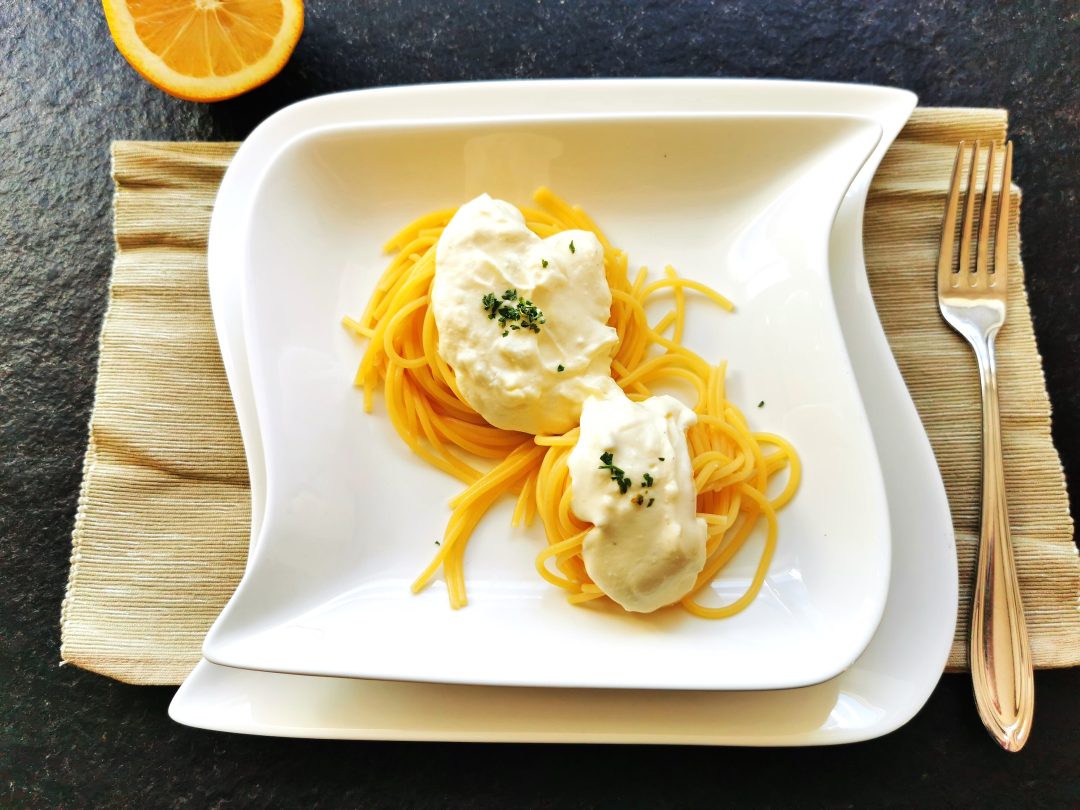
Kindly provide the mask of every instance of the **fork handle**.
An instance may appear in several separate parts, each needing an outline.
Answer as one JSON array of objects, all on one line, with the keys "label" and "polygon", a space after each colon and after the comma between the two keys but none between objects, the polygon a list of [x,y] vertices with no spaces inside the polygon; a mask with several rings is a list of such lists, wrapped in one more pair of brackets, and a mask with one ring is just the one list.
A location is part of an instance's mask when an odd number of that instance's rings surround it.
[{"label": "fork handle", "polygon": [[994,349],[995,334],[991,333],[984,341],[972,341],[979,364],[982,391],[983,479],[981,529],[970,638],[970,663],[978,712],[986,728],[1002,747],[1009,751],[1019,751],[1026,742],[1032,725],[1034,694],[1032,663],[1012,549],[1004,484]]}]

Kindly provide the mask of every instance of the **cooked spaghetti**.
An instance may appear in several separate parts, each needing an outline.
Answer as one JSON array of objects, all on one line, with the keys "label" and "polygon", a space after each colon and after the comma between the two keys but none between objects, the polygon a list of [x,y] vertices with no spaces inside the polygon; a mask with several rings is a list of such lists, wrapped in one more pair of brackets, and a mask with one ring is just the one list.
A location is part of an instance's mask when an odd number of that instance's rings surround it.
[{"label": "cooked spaghetti", "polygon": [[[384,248],[394,255],[359,319],[343,318],[344,326],[369,341],[354,381],[364,392],[364,410],[372,411],[376,388],[382,388],[390,421],[412,452],[468,485],[451,503],[452,513],[437,553],[413,584],[414,593],[424,588],[442,567],[452,607],[461,608],[467,603],[463,561],[468,539],[488,509],[504,495],[516,495],[512,526],[528,526],[539,515],[549,543],[535,561],[541,577],[566,591],[572,604],[606,598],[587,573],[581,547],[591,526],[572,514],[568,456],[577,439],[577,427],[562,435],[530,435],[493,427],[464,400],[452,370],[440,357],[431,297],[438,237],[456,211],[449,208],[420,217],[391,238]],[[793,497],[801,477],[798,456],[790,443],[776,435],[751,431],[742,412],[725,397],[725,364],[711,365],[683,345],[687,294],[700,294],[729,312],[734,308],[727,299],[703,284],[681,277],[669,266],[661,279],[649,282],[644,268],[630,281],[627,254],[613,247],[586,212],[541,187],[533,196],[539,208],[522,208],[528,228],[541,238],[574,228],[593,232],[603,246],[605,275],[613,296],[608,324],[616,330],[619,342],[611,362],[611,376],[631,400],[646,400],[654,387],[688,383],[696,392],[697,423],[687,431],[699,515],[707,524],[706,562],[690,592],[680,602],[686,610],[705,619],[732,616],[751,603],[761,588],[777,543],[777,512]],[[696,599],[764,521],[764,548],[749,586],[740,598],[719,608],[702,604]],[[651,324],[648,309],[659,298],[671,299],[671,309]],[[777,494],[770,481],[786,472],[786,482]]]}]

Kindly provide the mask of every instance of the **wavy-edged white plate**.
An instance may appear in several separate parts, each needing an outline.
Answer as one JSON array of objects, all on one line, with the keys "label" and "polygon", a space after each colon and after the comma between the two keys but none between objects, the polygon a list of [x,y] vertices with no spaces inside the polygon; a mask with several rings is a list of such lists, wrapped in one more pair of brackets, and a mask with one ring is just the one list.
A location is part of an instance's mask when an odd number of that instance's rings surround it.
[{"label": "wavy-edged white plate", "polygon": [[[292,141],[267,163],[254,197],[247,239],[243,306],[247,345],[267,472],[267,509],[261,537],[239,587],[205,639],[204,657],[237,668],[344,677],[510,686],[727,690],[794,688],[822,682],[842,672],[866,648],[880,619],[888,592],[889,522],[880,465],[832,301],[828,267],[828,236],[844,193],[880,139],[881,125],[869,118],[818,113],[720,113],[475,118],[451,121],[368,123],[314,130]],[[350,384],[363,348],[341,328],[336,314],[358,309],[383,271],[382,244],[403,222],[483,193],[520,202],[537,186],[551,186],[600,218],[610,240],[631,250],[631,262],[660,268],[667,262],[736,301],[736,314],[728,315],[690,295],[683,343],[711,361],[729,360],[727,395],[744,405],[752,428],[782,433],[798,448],[804,472],[798,495],[779,517],[780,538],[761,592],[747,609],[721,623],[703,620],[676,608],[643,615],[573,605],[535,574],[533,559],[546,542],[541,525],[511,530],[507,498],[473,532],[466,558],[468,608],[451,611],[442,580],[415,596],[409,586],[436,549],[460,484],[407,450],[381,408],[365,416],[361,392]],[[705,603],[728,604],[744,592],[757,567],[763,537],[754,536],[709,586]]]},{"label": "wavy-edged white plate", "polygon": [[608,112],[707,111],[724,110],[860,113],[880,120],[887,135],[849,192],[834,228],[830,249],[833,289],[841,322],[883,464],[890,501],[907,505],[890,513],[895,547],[889,600],[881,626],[866,651],[846,672],[822,685],[784,692],[730,693],[510,689],[340,680],[237,670],[201,663],[177,696],[171,709],[174,719],[196,726],[251,733],[315,737],[693,743],[760,745],[824,744],[876,737],[903,723],[925,702],[944,665],[955,619],[955,557],[945,496],[929,446],[877,322],[862,266],[860,233],[862,208],[873,170],[915,103],[910,93],[880,88],[784,82],[697,80],[619,80],[613,81],[504,83],[400,88],[343,94],[301,103],[269,119],[244,145],[224,180],[211,234],[210,283],[219,335],[243,430],[252,476],[254,538],[261,521],[265,495],[260,437],[252,409],[245,349],[239,330],[238,240],[250,207],[250,187],[263,161],[295,135],[319,126],[408,115],[422,109],[425,118],[527,112],[543,99],[547,107]]}]

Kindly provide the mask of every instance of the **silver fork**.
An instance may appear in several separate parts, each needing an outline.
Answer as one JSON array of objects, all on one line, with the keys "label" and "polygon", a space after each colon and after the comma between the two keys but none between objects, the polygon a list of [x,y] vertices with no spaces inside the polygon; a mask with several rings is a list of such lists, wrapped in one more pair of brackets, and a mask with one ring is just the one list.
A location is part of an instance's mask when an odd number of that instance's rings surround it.
[{"label": "silver fork", "polygon": [[976,704],[985,727],[1004,749],[1018,752],[1027,741],[1032,724],[1034,688],[1030,650],[1014,564],[1004,488],[995,359],[995,338],[1006,317],[1007,276],[1012,158],[1012,142],[1006,144],[992,265],[990,258],[990,233],[994,168],[998,145],[990,143],[979,221],[974,271],[970,267],[973,225],[977,203],[976,177],[981,144],[977,140],[971,154],[957,261],[954,265],[955,236],[965,150],[964,141],[958,146],[944,219],[938,266],[938,303],[944,319],[972,345],[979,366],[982,395],[983,479],[980,543],[970,634],[970,660]]}]

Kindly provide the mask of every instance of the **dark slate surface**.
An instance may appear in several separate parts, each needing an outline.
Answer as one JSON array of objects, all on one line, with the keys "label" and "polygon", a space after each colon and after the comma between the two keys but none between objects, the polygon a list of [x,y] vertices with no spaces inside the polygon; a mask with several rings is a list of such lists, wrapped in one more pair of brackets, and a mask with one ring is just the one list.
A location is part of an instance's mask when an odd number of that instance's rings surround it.
[{"label": "dark slate surface", "polygon": [[173,725],[164,714],[173,689],[128,687],[58,664],[58,617],[95,372],[96,344],[111,261],[108,148],[111,139],[240,139],[272,111],[298,99],[335,90],[418,82],[513,77],[636,76],[763,76],[875,82],[912,88],[930,105],[1005,106],[1011,110],[1019,181],[1025,189],[1023,237],[1035,323],[1057,419],[1054,429],[1073,491],[1074,513],[1080,488],[1080,386],[1080,274],[1077,206],[1080,40],[1075,3],[801,2],[668,3],[378,0],[309,3],[306,32],[291,62],[275,81],[239,100],[208,106],[176,101],[143,82],[114,50],[98,3],[58,0],[1,0],[0,15],[0,589],[0,807],[212,807],[234,805],[547,807],[561,805],[655,807],[728,804],[755,806],[1080,806],[1080,671],[1039,673],[1035,738],[1020,756],[997,752],[978,724],[965,677],[945,677],[926,708],[905,728],[882,740],[836,749],[763,751],[691,749],[336,743],[241,738],[195,731]]}]

